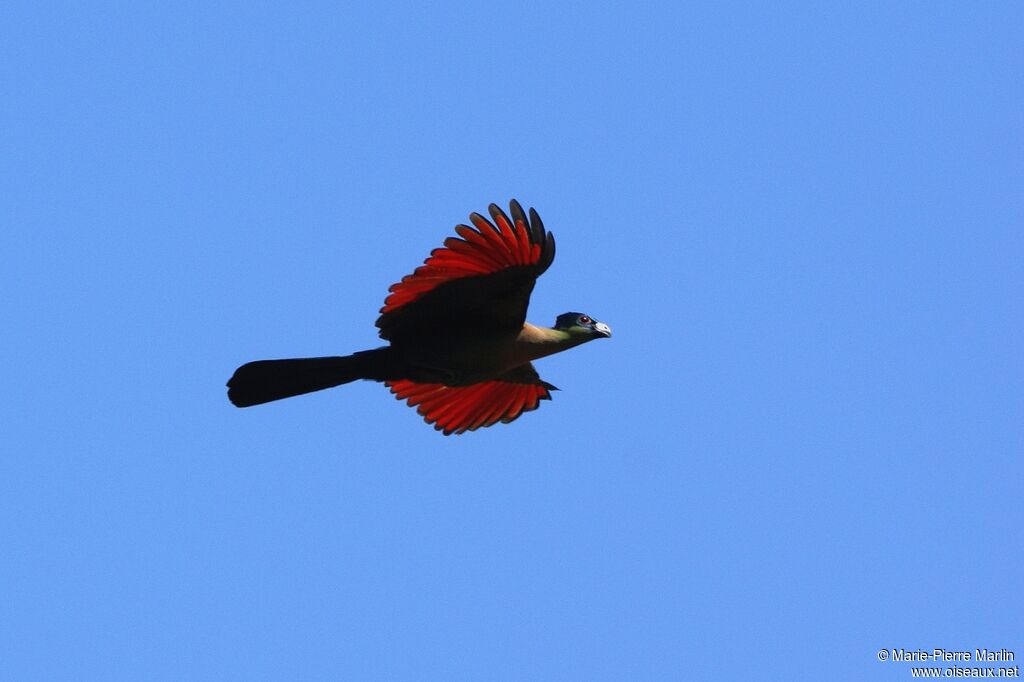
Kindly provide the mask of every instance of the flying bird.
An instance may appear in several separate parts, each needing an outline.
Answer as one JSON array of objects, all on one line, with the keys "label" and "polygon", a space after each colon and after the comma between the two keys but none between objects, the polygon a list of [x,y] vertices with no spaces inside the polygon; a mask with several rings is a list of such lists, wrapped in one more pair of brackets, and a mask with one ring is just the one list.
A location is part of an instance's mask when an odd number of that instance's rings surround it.
[{"label": "flying bird", "polygon": [[391,287],[376,323],[380,335],[389,345],[344,356],[254,361],[239,367],[227,383],[229,400],[238,407],[247,407],[337,386],[360,379],[383,382],[397,398],[416,408],[425,421],[448,436],[512,421],[550,398],[555,387],[541,379],[531,362],[596,339],[612,337],[609,326],[585,314],[571,311],[558,316],[552,328],[526,323],[526,312],[536,279],[548,269],[555,255],[555,241],[531,207],[528,218],[517,200],[510,201],[511,220],[495,203],[489,206],[491,221],[476,213],[469,215],[473,226],[457,225],[457,237],[450,237],[410,274]]}]

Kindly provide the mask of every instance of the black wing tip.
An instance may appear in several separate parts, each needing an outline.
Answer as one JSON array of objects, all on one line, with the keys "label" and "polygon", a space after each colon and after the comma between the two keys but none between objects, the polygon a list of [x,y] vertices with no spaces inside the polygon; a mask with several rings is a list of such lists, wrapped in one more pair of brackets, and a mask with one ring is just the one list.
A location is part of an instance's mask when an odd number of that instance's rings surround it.
[{"label": "black wing tip", "polygon": [[502,209],[495,203],[491,203],[488,207],[489,214],[491,215],[492,219],[497,223],[499,216],[504,219],[504,221],[514,226],[514,222],[510,221],[508,217]]},{"label": "black wing tip", "polygon": [[556,248],[554,235],[549,232],[546,235],[542,248],[542,252],[539,264],[544,272],[554,260]]},{"label": "black wing tip", "polygon": [[529,214],[531,225],[536,224],[542,232],[544,230],[543,223],[538,213],[532,206],[529,210]]},{"label": "black wing tip", "polygon": [[477,212],[472,212],[470,215],[470,219],[479,234],[480,232],[479,224],[477,225],[478,220],[485,224],[493,231],[498,234],[500,234],[500,230],[489,220]]},{"label": "black wing tip", "polygon": [[[510,222],[513,226],[521,220],[527,225],[530,242],[541,246],[542,250],[541,258],[539,264],[542,272],[548,268],[555,258],[555,242],[554,235],[546,229],[541,218],[535,208],[531,207],[528,212],[528,216],[517,199],[511,198],[509,204],[510,212],[513,218]],[[488,207],[488,211],[495,222],[500,214],[508,222],[508,216],[496,203],[491,203]],[[495,225],[479,214],[475,213],[470,216],[477,216],[497,232]]]},{"label": "black wing tip", "polygon": [[510,211],[514,220],[517,222],[521,221],[528,226],[529,224],[526,216],[519,202],[513,198],[509,202]]}]

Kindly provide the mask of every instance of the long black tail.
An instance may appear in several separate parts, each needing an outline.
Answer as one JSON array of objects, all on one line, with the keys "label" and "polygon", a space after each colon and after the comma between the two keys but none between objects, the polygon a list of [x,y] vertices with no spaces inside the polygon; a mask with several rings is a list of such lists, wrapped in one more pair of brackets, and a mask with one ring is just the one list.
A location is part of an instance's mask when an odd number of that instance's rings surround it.
[{"label": "long black tail", "polygon": [[246,407],[321,390],[361,379],[381,381],[392,377],[394,370],[391,348],[383,347],[346,356],[253,361],[239,367],[227,383],[229,400],[237,407]]}]

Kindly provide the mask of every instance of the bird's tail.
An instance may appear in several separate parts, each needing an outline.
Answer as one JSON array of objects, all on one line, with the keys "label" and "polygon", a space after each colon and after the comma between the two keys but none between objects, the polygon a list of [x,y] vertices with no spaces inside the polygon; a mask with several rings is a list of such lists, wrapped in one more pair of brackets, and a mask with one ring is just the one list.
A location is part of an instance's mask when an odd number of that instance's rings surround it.
[{"label": "bird's tail", "polygon": [[392,352],[389,346],[345,356],[253,361],[239,367],[227,383],[229,400],[237,407],[246,407],[321,390],[361,379],[381,381],[388,379],[393,372]]}]

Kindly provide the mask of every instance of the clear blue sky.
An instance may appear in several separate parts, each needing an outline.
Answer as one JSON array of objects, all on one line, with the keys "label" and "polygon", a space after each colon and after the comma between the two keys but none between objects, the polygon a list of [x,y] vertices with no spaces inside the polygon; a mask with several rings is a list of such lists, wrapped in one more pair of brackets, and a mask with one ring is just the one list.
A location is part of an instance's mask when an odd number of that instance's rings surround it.
[{"label": "clear blue sky", "polygon": [[[0,679],[352,679],[910,679],[909,665],[877,661],[878,648],[1009,648],[1024,658],[1021,586],[1024,456],[1024,95],[1021,3],[479,4],[187,4],[17,3],[0,16],[0,298],[3,388],[0,468]],[[549,325],[558,313],[579,309],[611,324],[616,336],[537,363],[543,377],[563,390],[513,425],[446,439],[369,381],[245,411],[228,405],[223,384],[237,365],[256,358],[341,354],[377,345],[373,323],[388,286],[421,262],[470,212],[513,197],[537,208],[558,240],[559,255],[534,292],[529,319]]]}]

